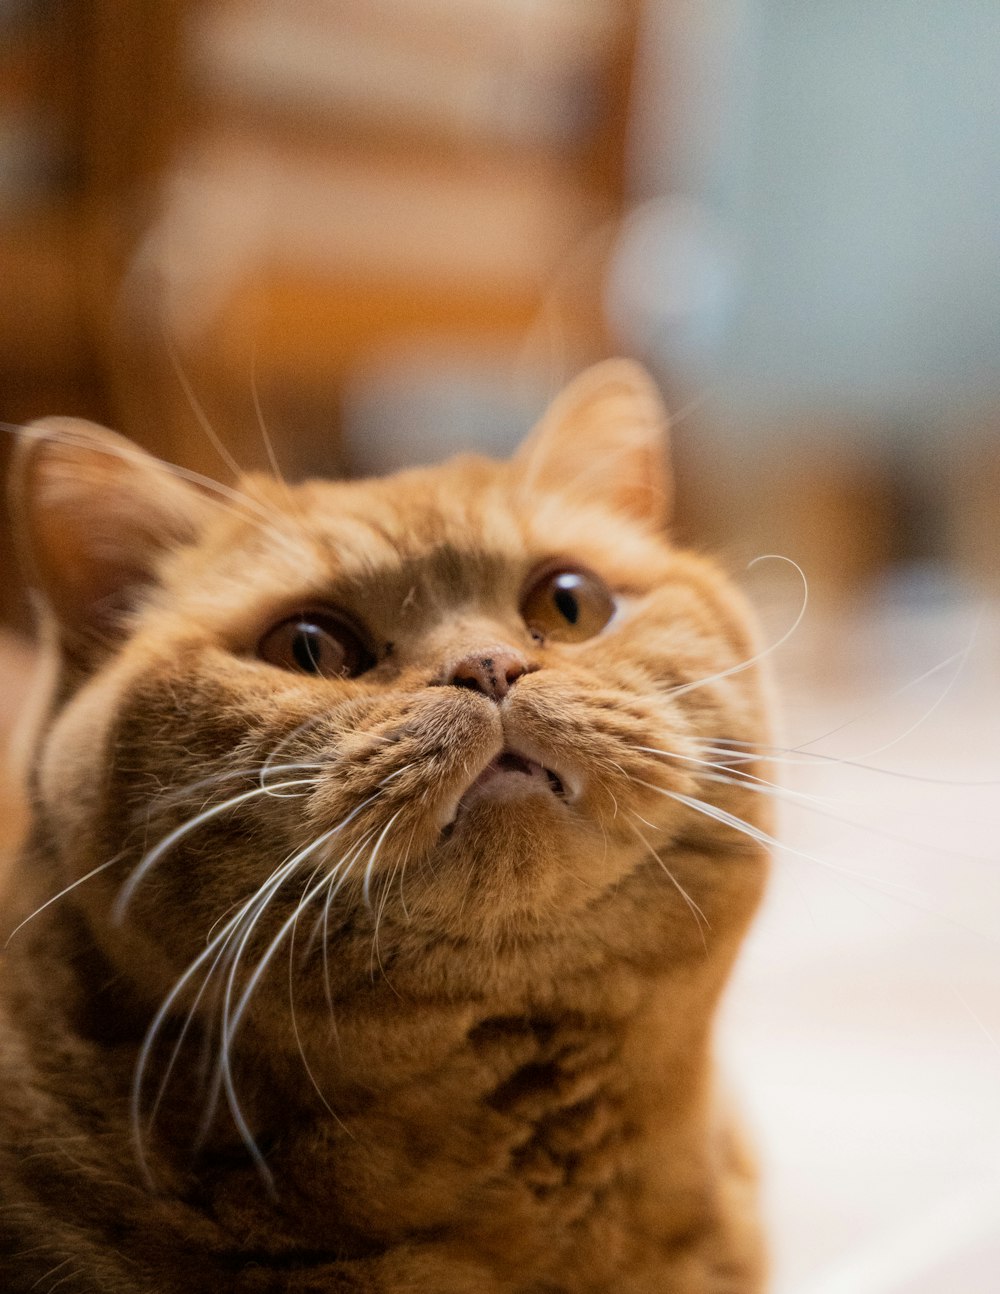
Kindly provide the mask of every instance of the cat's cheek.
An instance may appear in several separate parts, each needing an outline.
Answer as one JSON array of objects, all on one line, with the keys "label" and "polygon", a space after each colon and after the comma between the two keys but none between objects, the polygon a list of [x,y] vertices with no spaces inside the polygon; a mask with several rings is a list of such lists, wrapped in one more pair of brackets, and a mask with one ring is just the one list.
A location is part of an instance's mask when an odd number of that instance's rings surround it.
[{"label": "cat's cheek", "polygon": [[49,821],[59,849],[79,863],[81,850],[111,854],[110,842],[102,839],[110,778],[101,772],[109,765],[108,751],[112,743],[112,723],[119,706],[124,684],[116,671],[95,678],[62,710],[46,737],[39,759],[39,789],[42,800],[49,812]]}]

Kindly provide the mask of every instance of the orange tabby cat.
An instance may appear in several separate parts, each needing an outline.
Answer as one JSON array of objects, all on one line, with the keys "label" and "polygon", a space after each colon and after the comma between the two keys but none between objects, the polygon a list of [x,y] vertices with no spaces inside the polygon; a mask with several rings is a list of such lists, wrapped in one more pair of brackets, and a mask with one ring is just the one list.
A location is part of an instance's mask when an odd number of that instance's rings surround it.
[{"label": "orange tabby cat", "polygon": [[726,815],[766,828],[758,801],[715,774],[717,740],[763,741],[765,719],[745,606],[714,565],[667,542],[662,409],[646,375],[615,361],[590,370],[566,390],[509,465],[470,457],[380,480],[286,486],[252,476],[231,490],[190,483],[112,433],[65,419],[28,429],[15,467],[14,496],[23,550],[41,597],[54,677],[32,771],[33,829],[11,887],[12,927],[0,988],[0,1283],[7,1292],[342,1291],[400,1294],[743,1294],[763,1288],[752,1172],[712,1073],[713,1011],[765,879],[764,853]]}]

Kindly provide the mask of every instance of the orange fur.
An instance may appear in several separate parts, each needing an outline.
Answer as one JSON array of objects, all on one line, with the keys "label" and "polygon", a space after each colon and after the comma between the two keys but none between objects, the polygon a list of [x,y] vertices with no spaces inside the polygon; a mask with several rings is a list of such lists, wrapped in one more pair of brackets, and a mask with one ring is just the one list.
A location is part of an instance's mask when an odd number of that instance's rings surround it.
[{"label": "orange fur", "polygon": [[[754,655],[746,608],[717,568],[663,537],[662,423],[649,381],[635,367],[617,361],[573,383],[511,465],[469,458],[376,481],[285,486],[251,477],[225,498],[191,487],[111,434],[63,420],[26,436],[14,482],[22,538],[61,664],[33,766],[34,829],[11,888],[12,925],[62,888],[81,882],[15,933],[0,985],[0,1274],[8,1291],[44,1290],[72,1271],[72,1291],[378,1291],[387,1294],[752,1294],[764,1281],[751,1166],[713,1076],[713,1011],[765,879],[761,847],[671,795],[699,798],[766,828],[759,799],[707,777],[705,742],[766,739],[764,705],[754,668],[714,678]],[[259,660],[255,644],[287,613],[330,603],[364,626],[377,651],[375,667],[354,680],[298,674]],[[619,610],[603,631],[582,642],[536,641],[518,611],[526,580],[552,560],[582,565],[614,591]],[[469,782],[507,746],[576,789],[470,802],[448,823]],[[476,689],[447,685],[454,660],[499,643],[530,666],[499,703]],[[278,867],[305,854],[238,934],[243,952],[174,985]],[[134,1123],[130,1106],[143,1039],[162,1002],[171,1004],[145,1054]],[[260,786],[270,787],[185,830],[194,815]],[[174,830],[174,845],[144,868],[148,850]],[[219,1034],[228,981],[231,1031]],[[322,883],[343,878],[327,906]]]}]

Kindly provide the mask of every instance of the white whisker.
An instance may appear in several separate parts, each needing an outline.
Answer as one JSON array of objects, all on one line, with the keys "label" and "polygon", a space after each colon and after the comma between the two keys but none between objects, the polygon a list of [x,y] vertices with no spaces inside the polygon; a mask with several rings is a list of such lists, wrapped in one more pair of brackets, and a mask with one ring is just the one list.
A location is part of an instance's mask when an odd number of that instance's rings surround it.
[{"label": "white whisker", "polygon": [[[707,944],[704,931],[711,928],[707,918],[702,910],[686,891],[665,863],[659,854],[634,823],[630,823],[630,828],[636,835],[652,856],[658,863],[686,904],[694,917],[704,946],[707,952]],[[631,814],[628,816],[637,817],[638,815]]]},{"label": "white whisker", "polygon": [[891,702],[912,688],[917,686],[957,661],[958,667],[954,676],[950,679],[943,692],[932,705],[916,723],[885,746],[858,756],[864,758],[888,748],[909,735],[932,714],[948,695],[968,660],[978,632],[978,624],[966,646],[919,675],[898,687],[869,708],[816,737],[803,742],[793,749],[800,751],[829,738],[878,712]]},{"label": "white whisker", "polygon": [[[226,1012],[238,963],[252,931],[273,897],[309,854],[338,832],[369,803],[377,797],[377,793],[360,805],[342,822],[281,863],[243,904],[184,971],[159,1007],[146,1033],[137,1061],[132,1090],[132,1114],[133,1136],[141,1169],[148,1181],[152,1181],[144,1151],[140,1113],[144,1076],[157,1038],[178,999],[198,972],[209,960],[213,959],[182,1027],[157,1094],[152,1117],[162,1098],[183,1043],[208,984],[226,956],[231,958],[224,999],[221,1044],[223,1052],[219,1075],[212,1085],[215,1093],[226,1077],[231,1031],[227,1030]],[[238,1101],[233,1113],[242,1136],[246,1134],[248,1148],[269,1187],[273,1189],[273,1181],[244,1120],[241,1125]],[[202,1124],[203,1135],[207,1130],[217,1097],[211,1095]]]},{"label": "white whisker", "polygon": [[62,889],[43,903],[22,920],[9,934],[4,944],[5,950],[17,933],[33,919],[61,898],[73,891],[85,882],[124,859],[125,854],[121,853],[97,866]]},{"label": "white whisker", "polygon": [[120,891],[112,910],[112,918],[117,924],[123,920],[127,907],[138,886],[156,863],[180,841],[208,822],[239,805],[274,789],[285,789],[295,786],[313,785],[312,779],[299,779],[281,783],[276,787],[259,787],[243,792],[205,810],[185,822],[166,835],[150,850],[146,852]]},{"label": "white whisker", "polygon": [[748,791],[787,801],[790,807],[800,808],[865,833],[907,846],[980,864],[994,866],[996,860],[905,836],[831,812],[821,807],[820,803],[829,803],[793,790],[773,784],[759,785],[742,780],[742,776],[735,778],[710,773],[705,775],[706,779],[721,784],[736,786]]},{"label": "white whisker", "polygon": [[255,343],[251,349],[250,364],[250,385],[252,401],[257,424],[273,476],[285,488],[286,496],[291,497],[291,491],[278,462],[272,438],[267,429],[263,413],[260,396],[257,371],[257,349]]},{"label": "white whisker", "polygon": [[377,841],[366,865],[362,890],[365,906],[371,911],[370,894],[370,884],[372,872],[380,849],[390,829],[402,812],[401,808],[391,817],[379,836]]},{"label": "white whisker", "polygon": [[[645,746],[635,746],[636,750],[678,760],[710,769],[739,773],[739,784],[750,785],[756,783],[782,791],[787,790],[776,783],[750,773],[745,773],[723,762],[704,760],[696,757]],[[822,803],[829,803],[828,799],[803,792],[788,791],[788,794]]]},{"label": "white whisker", "polygon": [[[139,1052],[133,1078],[131,1098],[131,1110],[133,1138],[140,1167],[148,1182],[153,1184],[144,1151],[141,1121],[141,1099],[145,1073],[157,1038],[178,999],[202,966],[216,954],[216,958],[195,1000],[197,1004],[218,961],[218,957],[245,914],[274,879],[285,870],[287,863],[274,871],[188,966],[161,1003],[148,1028]],[[173,1056],[168,1071],[175,1061]]]},{"label": "white whisker", "polygon": [[747,670],[779,649],[795,634],[805,615],[809,598],[808,581],[801,567],[791,558],[778,554],[767,554],[759,556],[751,561],[748,568],[767,560],[777,560],[786,562],[795,569],[802,581],[803,591],[801,606],[792,624],[779,639],[759,652],[733,666],[698,680],[669,689],[668,694],[672,697],[682,696],[697,689]]},{"label": "white whisker", "polygon": [[717,747],[704,747],[710,753],[717,753],[723,756],[732,756],[733,751],[725,747],[736,747],[745,752],[745,762],[760,760],[781,765],[809,767],[819,764],[838,765],[890,777],[932,785],[970,789],[996,787],[1000,784],[1000,779],[973,779],[969,780],[940,778],[867,764],[855,759],[839,757],[801,749],[751,743],[734,739],[716,738],[717,742],[726,743]]},{"label": "white whisker", "polygon": [[[205,777],[163,792],[156,797],[153,804],[157,813],[182,801],[190,798],[198,791],[216,786],[222,782],[251,777],[261,771],[260,785],[264,786],[265,774],[255,766],[230,770]],[[293,771],[315,771],[326,767],[322,762],[315,761],[272,766],[267,774],[286,774]],[[145,812],[146,817],[153,816],[148,808]]]},{"label": "white whisker", "polygon": [[1000,1055],[1000,1042],[958,988],[953,985],[953,991],[958,998],[962,1005],[978,1026],[995,1051]]},{"label": "white whisker", "polygon": [[304,1068],[311,1085],[325,1108],[341,1129],[354,1139],[352,1134],[332,1107],[320,1087],[307,1058],[300,1032],[295,1007],[294,982],[294,952],[297,927],[297,919],[306,905],[305,895],[312,885],[316,875],[323,865],[321,861],[311,874],[303,889],[303,896],[296,911],[296,920],[292,926],[289,942],[288,977],[288,989],[290,1018],[297,1049]]},{"label": "white whisker", "polygon": [[244,474],[243,470],[218,436],[194,390],[192,385],[182,365],[172,340],[164,329],[163,338],[166,351],[175,375],[181,387],[188,404],[207,439],[222,461],[238,480]]},{"label": "white whisker", "polygon": [[[223,996],[219,1067],[229,1109],[249,1152],[269,1189],[273,1191],[273,1179],[250,1131],[237,1096],[230,1058],[232,1042],[256,988],[278,949],[306,906],[329,885],[343,863],[343,858],[332,871],[310,888],[291,916],[284,921],[264,952],[233,1007],[235,982],[239,963],[266,905],[261,906],[250,918],[239,940],[227,977]],[[340,832],[369,804],[381,795],[382,791],[376,791],[339,823],[322,834],[296,854],[287,865],[291,872]]]},{"label": "white whisker", "polygon": [[839,874],[851,877],[875,888],[885,887],[928,898],[926,892],[900,883],[867,876],[791,846],[768,833],[720,807],[692,797],[647,783],[641,783],[656,792],[687,806],[695,812],[719,822],[769,848],[774,848]]},{"label": "white whisker", "polygon": [[408,921],[410,919],[410,915],[406,906],[403,886],[405,877],[406,868],[410,855],[416,830],[416,823],[411,831],[401,862],[399,872],[400,879],[399,883],[400,903],[402,912]]},{"label": "white whisker", "polygon": [[[157,465],[171,475],[195,485],[207,493],[208,500],[215,506],[238,517],[243,521],[251,521],[287,546],[292,547],[290,538],[275,528],[275,517],[284,522],[279,513],[271,514],[256,501],[244,493],[202,474],[156,458]],[[63,430],[57,434],[49,433],[50,438],[60,443],[104,454],[122,461],[144,465],[148,464],[152,456],[137,446],[128,446],[99,443],[87,436]],[[27,428],[19,425],[0,422],[0,429],[23,436]],[[301,560],[302,552],[301,547],[295,547],[292,552],[296,560]]]},{"label": "white whisker", "polygon": [[[311,716],[296,726],[277,743],[262,764],[260,772],[261,786],[275,769],[274,762],[280,752],[287,748],[288,744],[303,733],[318,725],[325,717],[325,713],[319,712]],[[326,767],[330,761],[326,761],[318,766]]]}]

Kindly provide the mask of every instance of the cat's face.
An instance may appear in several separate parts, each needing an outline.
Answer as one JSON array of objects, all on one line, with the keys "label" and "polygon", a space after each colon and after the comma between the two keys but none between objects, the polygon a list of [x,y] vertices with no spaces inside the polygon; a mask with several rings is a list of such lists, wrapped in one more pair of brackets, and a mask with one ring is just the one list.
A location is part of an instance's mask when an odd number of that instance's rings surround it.
[{"label": "cat's face", "polygon": [[21,506],[35,573],[55,614],[64,662],[61,696],[42,738],[37,785],[69,881],[120,856],[79,890],[79,901],[109,947],[151,991],[172,983],[211,940],[224,935],[327,960],[355,945],[388,962],[448,946],[524,947],[561,931],[607,939],[617,894],[626,895],[617,925],[650,909],[650,942],[671,937],[691,948],[744,923],[757,887],[724,867],[671,871],[671,847],[724,831],[675,796],[722,802],[710,778],[717,738],[761,741],[761,705],[752,671],[731,671],[754,654],[742,604],[712,565],[671,547],[662,532],[661,421],[652,392],[638,371],[620,364],[593,371],[568,391],[511,465],[466,459],[377,481],[286,486],[253,477],[229,498],[205,495],[109,437],[68,423],[43,427],[21,457]]}]

